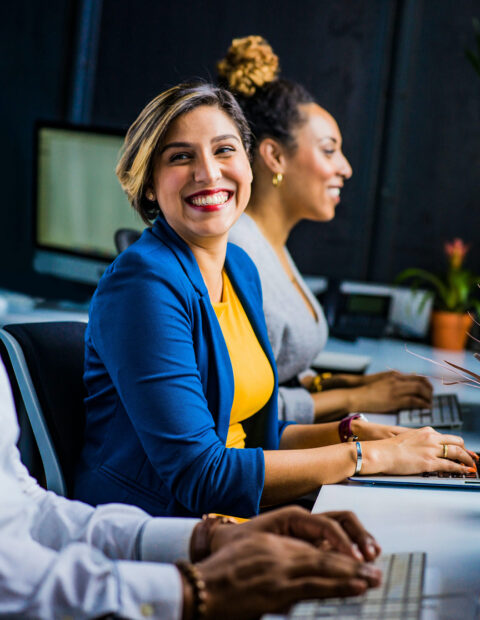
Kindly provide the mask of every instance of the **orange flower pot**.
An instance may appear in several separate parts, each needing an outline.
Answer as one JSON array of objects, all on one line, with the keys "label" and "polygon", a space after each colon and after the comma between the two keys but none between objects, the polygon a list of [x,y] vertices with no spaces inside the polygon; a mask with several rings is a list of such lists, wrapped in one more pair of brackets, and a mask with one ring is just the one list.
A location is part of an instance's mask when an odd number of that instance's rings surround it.
[{"label": "orange flower pot", "polygon": [[432,330],[432,343],[434,347],[453,350],[464,350],[468,336],[467,333],[471,328],[473,321],[470,315],[451,312],[439,311],[434,311],[432,314],[431,326]]}]

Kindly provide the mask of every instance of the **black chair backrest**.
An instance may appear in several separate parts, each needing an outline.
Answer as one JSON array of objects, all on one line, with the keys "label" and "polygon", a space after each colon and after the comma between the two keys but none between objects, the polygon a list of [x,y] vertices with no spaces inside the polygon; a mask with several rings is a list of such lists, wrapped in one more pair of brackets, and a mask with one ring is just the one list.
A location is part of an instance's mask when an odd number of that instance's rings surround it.
[{"label": "black chair backrest", "polygon": [[84,400],[86,393],[83,381],[85,322],[40,322],[39,323],[13,324],[4,326],[4,330],[11,334],[20,344],[58,457],[66,483],[68,495],[71,494],[74,471],[83,443],[85,420]]},{"label": "black chair backrest", "polygon": [[118,253],[120,253],[131,245],[140,238],[141,234],[140,232],[134,229],[123,228],[117,230],[114,235],[114,240],[116,248]]}]

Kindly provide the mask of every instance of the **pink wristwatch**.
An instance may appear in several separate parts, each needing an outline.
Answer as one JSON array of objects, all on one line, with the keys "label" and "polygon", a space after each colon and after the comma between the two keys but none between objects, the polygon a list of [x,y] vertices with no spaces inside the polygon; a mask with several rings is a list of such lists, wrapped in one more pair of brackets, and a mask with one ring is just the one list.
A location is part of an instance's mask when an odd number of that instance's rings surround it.
[{"label": "pink wristwatch", "polygon": [[363,414],[360,413],[352,415],[346,417],[340,421],[338,429],[341,442],[356,441],[359,439],[353,432],[351,428],[351,424],[353,420],[357,419],[361,419],[365,421],[368,421],[367,417]]}]

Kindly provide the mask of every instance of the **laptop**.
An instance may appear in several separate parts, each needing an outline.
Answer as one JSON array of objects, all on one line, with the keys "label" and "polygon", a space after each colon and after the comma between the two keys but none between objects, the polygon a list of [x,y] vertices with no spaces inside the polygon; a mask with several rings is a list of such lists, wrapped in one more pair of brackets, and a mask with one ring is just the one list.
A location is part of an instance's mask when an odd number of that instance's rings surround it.
[{"label": "laptop", "polygon": [[480,479],[478,471],[464,476],[460,474],[453,474],[446,472],[434,472],[408,476],[374,474],[376,475],[353,476],[348,479],[352,481],[372,485],[386,485],[443,487],[462,489],[471,489],[480,491]]},{"label": "laptop", "polygon": [[[376,474],[352,476],[349,480],[365,484],[374,485],[428,486],[433,487],[447,487],[451,488],[480,490],[480,483],[479,472],[473,473],[466,476],[444,472],[436,472],[409,476]],[[466,447],[480,454],[480,404],[461,404],[463,423],[462,428],[444,429],[438,429],[443,433],[461,436],[464,440]],[[367,414],[370,420],[387,423],[386,415]]]},{"label": "laptop", "polygon": [[[459,474],[447,472],[426,472],[422,474],[414,475],[386,475],[382,474],[366,475],[356,475],[349,478],[350,481],[371,485],[386,485],[442,487],[461,489],[467,489],[480,490],[480,468],[477,464],[479,471],[466,474]],[[465,441],[466,445],[479,453],[478,443],[474,446],[469,446],[469,442]],[[479,415],[475,415],[475,421],[477,425],[480,423]],[[480,441],[477,433],[476,442]]]}]

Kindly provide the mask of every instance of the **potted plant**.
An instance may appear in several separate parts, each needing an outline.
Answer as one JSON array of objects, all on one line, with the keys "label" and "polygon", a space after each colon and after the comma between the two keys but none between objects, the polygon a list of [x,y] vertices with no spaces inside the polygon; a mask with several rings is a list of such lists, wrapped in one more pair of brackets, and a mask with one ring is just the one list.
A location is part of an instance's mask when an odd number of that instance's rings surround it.
[{"label": "potted plant", "polygon": [[463,349],[473,320],[470,310],[480,311],[480,301],[477,296],[480,277],[473,274],[464,267],[465,256],[471,247],[456,237],[452,242],[445,242],[444,248],[448,263],[447,270],[443,278],[420,268],[410,268],[405,270],[397,276],[396,282],[402,282],[410,280],[414,289],[425,283],[433,289],[435,294],[431,325],[432,329],[432,342],[435,347],[457,350]]}]

